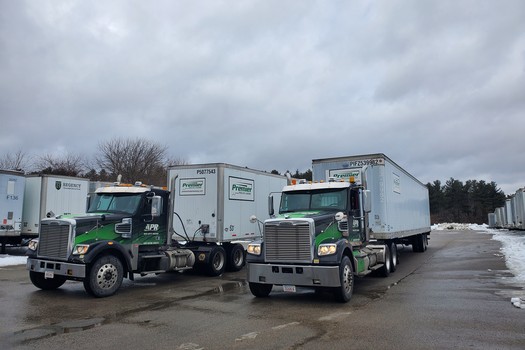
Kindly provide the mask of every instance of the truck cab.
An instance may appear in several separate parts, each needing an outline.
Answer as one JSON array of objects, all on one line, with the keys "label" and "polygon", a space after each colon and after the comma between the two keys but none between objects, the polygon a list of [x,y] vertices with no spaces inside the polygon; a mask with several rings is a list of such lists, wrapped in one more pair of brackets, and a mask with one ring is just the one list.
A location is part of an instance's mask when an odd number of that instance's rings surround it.
[{"label": "truck cab", "polygon": [[134,185],[121,185],[102,187],[89,196],[87,202],[87,213],[80,215],[58,216],[42,219],[39,238],[31,241],[29,245],[27,266],[32,283],[37,287],[43,289],[56,289],[68,280],[82,281],[87,292],[97,297],[113,295],[121,285],[123,277],[133,278],[134,273],[144,274],[192,268],[195,258],[191,251],[172,246],[169,232],[169,192],[163,189],[143,185],[139,183]]},{"label": "truck cab", "polygon": [[264,221],[263,239],[248,245],[248,280],[251,292],[257,297],[265,297],[269,295],[273,285],[282,285],[285,291],[295,291],[296,286],[331,289],[339,300],[345,302],[351,299],[353,288],[354,275],[362,276],[379,269],[386,276],[390,271],[390,259],[388,246],[380,244],[370,244],[367,228],[367,214],[370,210],[369,191],[351,179],[347,181],[330,179],[330,181],[317,183],[295,182],[283,188],[278,217]]}]

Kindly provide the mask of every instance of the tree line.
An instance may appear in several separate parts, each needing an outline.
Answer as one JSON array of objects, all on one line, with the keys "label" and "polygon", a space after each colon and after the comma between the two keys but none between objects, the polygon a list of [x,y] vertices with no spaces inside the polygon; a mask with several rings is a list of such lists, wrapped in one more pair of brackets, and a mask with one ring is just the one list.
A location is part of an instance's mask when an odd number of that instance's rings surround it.
[{"label": "tree line", "polygon": [[488,219],[488,213],[494,212],[495,208],[504,206],[506,198],[505,194],[498,188],[495,182],[489,182],[473,180],[468,180],[464,183],[454,178],[451,178],[443,184],[438,180],[426,185],[429,191],[430,210],[432,223],[448,222],[469,223],[475,223],[480,224],[487,223]]},{"label": "tree line", "polygon": [[[113,182],[117,180],[117,176],[122,175],[121,182],[132,183],[138,180],[144,183],[162,186],[166,186],[167,176],[166,170],[169,166],[187,164],[186,160],[170,158],[167,152],[167,147],[143,138],[115,138],[99,144],[97,152],[93,160],[89,161],[84,156],[73,154],[58,156],[47,154],[40,156],[32,157],[21,151],[6,154],[0,157],[0,169],[20,170],[28,174],[39,174],[62,175],[87,178],[93,181]],[[469,180],[464,183],[451,177],[444,185],[438,180],[426,185],[429,191],[431,223],[446,222],[471,223],[486,224],[488,213],[505,204],[505,194],[498,188],[496,183],[474,180]],[[295,178],[311,180],[313,172],[309,169],[304,172],[297,171],[291,175]],[[270,173],[279,174],[276,169]]]},{"label": "tree line", "polygon": [[168,147],[143,138],[115,138],[99,144],[95,158],[90,160],[86,157],[78,154],[68,153],[64,155],[55,155],[47,154],[36,156],[29,155],[20,150],[14,153],[7,153],[0,158],[0,169],[17,170],[22,171],[27,174],[36,174],[59,175],[88,178],[93,181],[115,182],[120,174],[122,182],[133,183],[138,180],[144,183],[162,186],[166,185],[167,178],[166,171],[169,166],[187,163],[183,159],[169,158],[167,151]]}]

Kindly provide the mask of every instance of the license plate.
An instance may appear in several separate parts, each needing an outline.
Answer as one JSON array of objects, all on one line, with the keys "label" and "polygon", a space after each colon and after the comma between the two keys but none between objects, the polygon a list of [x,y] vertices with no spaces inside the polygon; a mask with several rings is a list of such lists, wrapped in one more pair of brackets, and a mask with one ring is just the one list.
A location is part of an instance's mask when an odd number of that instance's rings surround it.
[{"label": "license plate", "polygon": [[290,292],[295,293],[296,291],[296,287],[293,285],[283,285],[283,288],[284,292]]},{"label": "license plate", "polygon": [[54,272],[52,271],[45,271],[45,279],[50,279],[54,278]]}]

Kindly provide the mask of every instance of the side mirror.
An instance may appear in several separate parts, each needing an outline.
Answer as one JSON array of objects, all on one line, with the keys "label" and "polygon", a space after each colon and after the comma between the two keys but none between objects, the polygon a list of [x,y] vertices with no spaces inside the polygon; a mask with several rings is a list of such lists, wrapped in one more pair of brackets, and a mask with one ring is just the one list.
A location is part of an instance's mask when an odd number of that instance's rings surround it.
[{"label": "side mirror", "polygon": [[369,213],[371,210],[371,191],[369,190],[363,190],[363,208],[364,212]]},{"label": "side mirror", "polygon": [[90,207],[91,200],[91,196],[89,193],[86,198],[86,208],[85,212],[87,213]]},{"label": "side mirror", "polygon": [[162,213],[162,203],[163,205],[162,197],[160,196],[153,196],[151,199],[151,216],[154,217],[159,217]]},{"label": "side mirror", "polygon": [[271,218],[273,216],[275,212],[274,210],[274,206],[273,195],[269,195],[268,200],[268,213]]}]

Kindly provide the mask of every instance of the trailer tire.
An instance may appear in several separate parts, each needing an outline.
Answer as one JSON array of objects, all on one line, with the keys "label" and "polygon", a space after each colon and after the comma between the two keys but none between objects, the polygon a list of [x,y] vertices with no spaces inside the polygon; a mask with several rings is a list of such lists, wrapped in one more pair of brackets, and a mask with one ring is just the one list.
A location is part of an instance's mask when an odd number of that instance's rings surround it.
[{"label": "trailer tire", "polygon": [[413,252],[423,253],[426,249],[425,245],[424,240],[425,239],[423,234],[419,234],[414,237],[412,245],[413,249]]},{"label": "trailer tire", "polygon": [[388,277],[390,275],[391,269],[392,263],[391,265],[392,258],[391,249],[391,245],[387,244],[385,246],[385,261],[383,267],[379,268],[380,275],[384,277]]},{"label": "trailer tire", "polygon": [[55,276],[51,278],[46,279],[44,273],[32,271],[29,271],[30,281],[38,288],[44,290],[52,290],[57,289],[63,285],[66,281],[66,276]]},{"label": "trailer tire", "polygon": [[237,243],[230,246],[227,250],[227,267],[228,271],[236,272],[241,270],[244,266],[246,261],[244,247],[240,244]]},{"label": "trailer tire", "polygon": [[97,258],[91,266],[86,277],[83,282],[86,292],[91,295],[97,297],[107,297],[115,294],[120,287],[122,283],[124,272],[123,266],[119,258],[112,255],[104,255]]},{"label": "trailer tire", "polygon": [[224,248],[220,246],[216,246],[211,250],[207,267],[207,271],[210,276],[219,276],[224,272],[226,264],[226,252]]},{"label": "trailer tire", "polygon": [[397,268],[398,262],[399,264],[398,256],[397,245],[396,243],[392,241],[390,245],[390,272],[395,272]]},{"label": "trailer tire", "polygon": [[249,282],[249,288],[252,294],[256,297],[261,298],[268,297],[274,285],[270,284],[263,284],[259,283]]},{"label": "trailer tire", "polygon": [[354,281],[354,277],[353,268],[350,260],[348,256],[343,256],[342,260],[339,267],[340,286],[334,288],[334,295],[337,300],[341,302],[348,302],[351,298],[353,293]]}]

